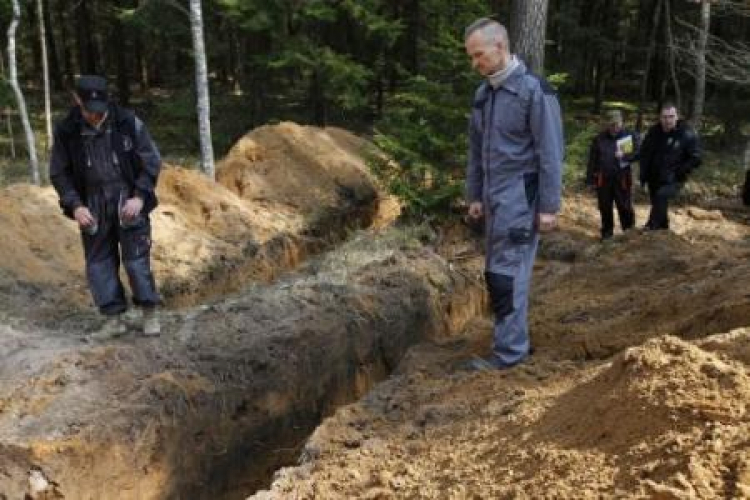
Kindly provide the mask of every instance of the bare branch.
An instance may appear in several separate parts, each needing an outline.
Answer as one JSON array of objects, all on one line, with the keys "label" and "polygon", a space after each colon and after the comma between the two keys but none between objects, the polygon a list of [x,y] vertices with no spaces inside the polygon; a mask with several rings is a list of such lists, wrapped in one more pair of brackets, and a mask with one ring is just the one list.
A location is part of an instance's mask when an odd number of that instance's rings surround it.
[{"label": "bare branch", "polygon": [[[750,84],[750,45],[746,43],[737,41],[730,43],[714,35],[709,35],[706,58],[706,67],[707,77],[712,80],[742,84]],[[683,20],[676,18],[676,22],[688,31],[679,38],[675,48],[678,57],[683,63],[682,67],[688,74],[695,75],[694,59],[699,28]]]},{"label": "bare branch", "polygon": [[728,15],[750,17],[750,5],[747,1],[725,0],[719,0],[717,3],[716,15]]}]

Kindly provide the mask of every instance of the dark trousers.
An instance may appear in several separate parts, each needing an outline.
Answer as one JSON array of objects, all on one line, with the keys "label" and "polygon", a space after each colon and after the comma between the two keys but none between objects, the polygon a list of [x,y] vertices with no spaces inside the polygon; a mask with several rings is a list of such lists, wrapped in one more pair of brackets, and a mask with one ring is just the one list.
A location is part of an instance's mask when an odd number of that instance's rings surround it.
[{"label": "dark trousers", "polygon": [[646,228],[654,230],[665,229],[669,229],[668,205],[670,200],[674,198],[679,192],[681,184],[677,182],[669,183],[663,183],[649,179],[648,186],[651,208],[648,220],[646,224]]},{"label": "dark trousers", "polygon": [[611,179],[603,179],[597,189],[598,206],[601,217],[601,234],[602,238],[612,237],[614,228],[613,203],[616,206],[621,227],[623,231],[627,230],[633,227],[635,222],[635,216],[632,201],[632,178],[629,172],[623,172],[619,177]]},{"label": "dark trousers", "polygon": [[119,193],[102,193],[90,196],[88,207],[98,222],[97,232],[92,235],[82,232],[82,236],[88,285],[95,304],[102,314],[109,315],[123,313],[127,308],[127,301],[119,274],[120,264],[124,266],[128,277],[135,304],[146,307],[153,307],[160,302],[150,264],[151,230],[149,217],[143,214],[126,227],[121,226],[119,218],[119,206],[122,199]]}]

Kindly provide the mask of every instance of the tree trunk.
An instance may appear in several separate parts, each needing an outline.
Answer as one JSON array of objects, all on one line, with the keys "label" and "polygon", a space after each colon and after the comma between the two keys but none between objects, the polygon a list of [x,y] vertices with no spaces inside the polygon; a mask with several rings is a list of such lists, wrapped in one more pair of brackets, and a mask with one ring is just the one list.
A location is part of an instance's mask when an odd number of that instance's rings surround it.
[{"label": "tree trunk", "polygon": [[[2,113],[5,119],[10,144],[10,148],[11,158],[16,159],[15,143],[15,139],[13,131],[12,121],[11,116],[11,110],[6,107],[2,109]],[[0,54],[0,76],[4,79],[6,78],[4,61],[1,52]]]},{"label": "tree trunk", "polygon": [[71,42],[68,29],[68,25],[65,13],[65,4],[59,0],[57,3],[57,8],[55,12],[56,16],[56,22],[59,26],[60,32],[61,52],[65,82],[68,86],[72,86],[75,72],[71,52]]},{"label": "tree trunk", "polygon": [[82,73],[89,74],[98,74],[98,60],[94,37],[95,30],[92,24],[87,2],[87,0],[80,0],[76,8],[76,36],[78,47],[78,56],[79,68]]},{"label": "tree trunk", "polygon": [[597,115],[601,113],[605,95],[606,81],[606,67],[604,55],[600,54],[597,58],[595,69],[596,73],[595,78],[595,95],[592,113],[598,114]]},{"label": "tree trunk", "polygon": [[59,91],[63,89],[63,82],[57,50],[57,45],[55,39],[49,4],[46,0],[43,0],[43,18],[46,28],[46,42],[48,49],[48,56],[50,75],[52,85],[55,90]]},{"label": "tree trunk", "polygon": [[[36,0],[26,2],[21,2],[22,9],[21,18],[24,14],[23,10],[24,6],[26,10],[27,23],[22,22],[18,25],[22,33],[28,33],[28,40],[24,39],[25,37],[19,34],[19,40],[16,41],[20,47],[30,47],[32,56],[33,67],[29,67],[27,58],[22,57],[22,67],[26,69],[30,74],[38,75],[42,74],[42,60],[41,48],[35,35],[38,30]],[[25,23],[29,29],[23,32]]]},{"label": "tree trunk", "polygon": [[[569,54],[570,60],[574,62],[576,68],[575,73],[575,93],[579,95],[582,94],[590,94],[590,89],[594,86],[591,80],[593,73],[592,69],[593,63],[593,49],[590,44],[583,44],[581,48],[571,46],[571,50]],[[585,29],[591,27],[592,23],[592,15],[595,9],[578,9],[576,18],[578,25]]]},{"label": "tree trunk", "polygon": [[671,0],[664,0],[664,20],[666,29],[667,49],[667,55],[669,64],[670,76],[672,81],[675,99],[675,104],[678,110],[681,110],[682,102],[681,90],[677,75],[675,61],[675,47],[672,29],[671,4]]},{"label": "tree trunk", "polygon": [[210,179],[215,179],[213,147],[211,140],[210,113],[210,101],[208,83],[208,77],[205,46],[204,41],[202,13],[201,0],[190,0],[190,18],[194,52],[195,66],[196,89],[198,98],[197,107],[199,122],[199,129],[201,149],[201,162],[203,171]]},{"label": "tree trunk", "polygon": [[7,32],[8,40],[9,76],[9,82],[15,95],[23,128],[25,133],[30,162],[30,172],[32,184],[40,185],[39,169],[36,150],[34,134],[30,123],[27,109],[24,97],[18,81],[15,41],[16,30],[19,23],[21,14],[19,0],[12,0],[13,16]]},{"label": "tree trunk", "polygon": [[327,110],[326,99],[323,92],[323,88],[321,82],[321,78],[319,70],[317,68],[313,70],[310,82],[309,91],[309,101],[312,114],[312,122],[317,126],[324,127],[327,123]]},{"label": "tree trunk", "polygon": [[43,85],[45,112],[45,121],[47,137],[46,150],[50,151],[52,144],[52,127],[51,108],[50,83],[46,32],[44,9],[42,0],[37,0],[37,18],[39,29],[43,79]]},{"label": "tree trunk", "polygon": [[654,7],[648,41],[648,47],[646,57],[644,72],[642,77],[638,110],[636,128],[640,131],[643,127],[643,114],[648,88],[648,84],[651,70],[651,66],[656,46],[656,41],[657,29],[663,0],[656,0],[656,4]]},{"label": "tree trunk", "polygon": [[527,65],[532,72],[541,75],[544,70],[544,58],[546,27],[548,4],[547,0],[513,0],[512,6],[511,23],[510,43],[515,52]]},{"label": "tree trunk", "polygon": [[134,43],[134,49],[136,62],[137,78],[140,89],[143,94],[150,88],[149,79],[148,64],[144,51],[142,39],[142,35],[137,32]]},{"label": "tree trunk", "polygon": [[421,4],[420,0],[412,0],[409,13],[410,17],[409,22],[411,38],[410,47],[410,53],[411,69],[414,74],[419,74],[421,66],[420,59],[420,40],[422,36],[421,29],[422,16],[421,15]]},{"label": "tree trunk", "polygon": [[230,52],[233,54],[232,59],[231,71],[232,79],[232,91],[234,95],[242,95],[243,93],[242,83],[244,78],[243,74],[245,57],[243,41],[244,35],[232,25],[230,33]]},{"label": "tree trunk", "polygon": [[[129,52],[126,34],[119,16],[115,15],[113,18],[113,38],[111,42],[114,48],[117,74],[117,84],[119,100],[123,106],[129,106],[130,102],[130,84],[128,63],[128,59],[127,55]],[[122,0],[117,0],[115,5],[119,8],[127,7]]]},{"label": "tree trunk", "polygon": [[696,51],[696,74],[695,91],[691,121],[696,130],[700,129],[704,110],[706,77],[706,52],[710,27],[711,13],[711,2],[708,0],[702,0],[701,5],[701,27],[700,34]]}]

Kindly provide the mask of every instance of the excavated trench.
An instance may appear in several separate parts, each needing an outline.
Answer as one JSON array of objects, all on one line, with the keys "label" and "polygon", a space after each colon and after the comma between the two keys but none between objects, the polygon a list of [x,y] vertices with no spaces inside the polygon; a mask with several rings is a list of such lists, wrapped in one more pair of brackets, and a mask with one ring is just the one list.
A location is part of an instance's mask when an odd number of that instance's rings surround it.
[{"label": "excavated trench", "polygon": [[0,402],[0,489],[7,499],[22,498],[27,492],[29,471],[38,471],[49,483],[54,498],[147,498],[240,499],[269,483],[272,472],[294,458],[309,433],[338,406],[359,398],[376,382],[387,376],[410,346],[420,341],[445,337],[460,328],[483,307],[483,293],[475,281],[450,270],[444,260],[402,234],[396,232],[377,238],[364,233],[335,251],[311,261],[298,272],[272,285],[253,285],[233,296],[206,306],[166,313],[164,335],[158,340],[128,338],[101,345],[81,345],[73,331],[26,330],[22,323],[3,331],[3,390]]},{"label": "excavated trench", "polygon": [[[476,277],[456,271],[407,230],[361,231],[383,216],[376,188],[362,173],[332,161],[316,163],[313,175],[263,160],[311,131],[284,125],[282,141],[261,143],[258,135],[236,151],[234,158],[253,162],[253,172],[265,171],[264,183],[249,177],[247,165],[224,167],[224,186],[204,187],[201,178],[178,169],[164,172],[162,206],[155,216],[156,240],[169,242],[155,252],[155,264],[167,303],[161,338],[148,339],[132,335],[106,342],[88,342],[87,335],[99,321],[86,302],[78,260],[54,261],[55,257],[78,253],[75,231],[59,233],[62,217],[45,226],[56,206],[51,192],[22,186],[0,195],[0,207],[25,207],[3,213],[0,223],[11,232],[0,248],[10,259],[0,276],[0,499],[242,499],[270,483],[272,472],[294,460],[310,432],[338,406],[356,400],[395,368],[408,348],[421,341],[447,338],[484,309],[484,293]],[[291,192],[271,204],[267,200],[274,174],[303,186],[309,178],[331,178],[324,187],[309,185],[310,197]],[[292,155],[301,164],[314,148],[306,147]],[[256,221],[282,217],[284,224],[261,226]],[[331,142],[316,131],[313,139]]]}]

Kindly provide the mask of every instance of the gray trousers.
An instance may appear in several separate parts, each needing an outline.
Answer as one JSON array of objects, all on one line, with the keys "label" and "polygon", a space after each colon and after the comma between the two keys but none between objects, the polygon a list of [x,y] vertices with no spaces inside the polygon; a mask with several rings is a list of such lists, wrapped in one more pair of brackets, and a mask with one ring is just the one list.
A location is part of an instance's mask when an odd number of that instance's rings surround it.
[{"label": "gray trousers", "polygon": [[536,227],[537,183],[535,176],[527,176],[502,194],[507,202],[503,207],[490,208],[486,215],[487,247],[486,251],[485,278],[495,319],[493,337],[493,363],[500,367],[509,367],[519,363],[530,353],[530,340],[528,324],[528,306],[532,272],[539,241],[539,235]]}]

